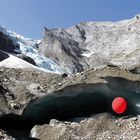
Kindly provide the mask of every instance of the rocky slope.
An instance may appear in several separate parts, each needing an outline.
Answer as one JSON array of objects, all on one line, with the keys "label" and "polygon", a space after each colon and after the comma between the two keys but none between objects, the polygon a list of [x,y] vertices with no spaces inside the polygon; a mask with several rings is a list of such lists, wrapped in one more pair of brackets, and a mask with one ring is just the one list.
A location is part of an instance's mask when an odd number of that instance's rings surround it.
[{"label": "rocky slope", "polygon": [[[65,78],[61,75],[54,74],[40,73],[36,71],[24,71],[20,70],[10,69],[1,68],[1,86],[3,87],[1,93],[3,93],[1,99],[1,114],[5,114],[13,112],[17,114],[21,114],[22,110],[26,107],[27,103],[32,100],[39,96],[45,95],[46,94],[50,94],[54,91],[61,89],[70,85],[73,85],[81,83],[97,83],[106,82],[102,78],[107,76],[124,78],[133,81],[140,81],[140,75],[130,73],[130,72],[119,69],[113,68],[106,68],[99,70],[94,71],[93,69],[74,75]],[[32,130],[30,136],[43,140],[58,139],[78,139],[76,140],[85,139],[115,139],[131,139],[136,138],[134,139],[140,138],[139,129],[139,121],[140,121],[139,117],[132,117],[131,119],[127,118],[118,118],[114,116],[106,114],[101,114],[99,115],[94,115],[89,118],[82,118],[76,119],[71,122],[67,122],[51,121],[49,125],[39,126],[35,126]],[[27,139],[27,135],[24,134],[26,133],[14,131],[11,136],[21,139],[22,138]],[[138,83],[135,88],[138,90],[140,85]],[[18,137],[17,135],[18,132]]]},{"label": "rocky slope", "polygon": [[[111,83],[114,88],[114,92],[118,92],[122,85],[124,86],[124,91],[127,90],[129,95],[130,92],[139,95],[140,91],[139,85],[140,85],[139,53],[140,35],[139,37],[140,27],[139,25],[140,21],[140,16],[138,15],[131,19],[117,22],[91,22],[81,23],[66,29],[50,29],[44,28],[43,40],[39,41],[34,41],[20,36],[13,32],[8,31],[3,28],[0,28],[0,101],[0,116],[3,116],[7,114],[12,113],[20,115],[24,109],[28,106],[28,103],[34,101],[34,99],[51,94],[59,90],[63,91],[65,87],[71,91],[71,87],[72,85],[78,89],[77,84],[85,85],[88,83],[100,84]],[[30,131],[6,130],[0,130],[0,139],[5,140],[23,139],[60,140],[62,139],[67,140],[71,139],[76,140],[90,140],[94,139],[101,140],[132,140],[130,139],[136,140],[140,139],[139,126],[140,128],[140,120],[139,116],[133,116],[119,117],[103,112],[102,113],[93,115],[85,118],[74,118],[73,120],[62,122],[52,118],[49,124],[45,124],[41,126],[37,125]],[[118,86],[111,78],[110,82],[105,78],[112,77],[123,79],[125,79],[124,83],[121,79]],[[10,122],[6,126],[10,126],[14,122]],[[8,123],[6,122],[0,122],[0,123]],[[64,74],[64,72],[69,74]]]},{"label": "rocky slope", "polygon": [[73,73],[82,71],[83,69],[90,68],[97,68],[104,67],[108,65],[114,65],[125,68],[130,69],[134,67],[135,65],[139,65],[140,60],[139,55],[140,33],[140,19],[139,14],[133,18],[129,20],[125,20],[117,22],[86,22],[82,23],[72,26],[67,29],[50,29],[44,28],[44,34],[43,39],[39,45],[39,49],[41,53],[42,53],[47,57],[53,60],[65,70],[69,73]]}]

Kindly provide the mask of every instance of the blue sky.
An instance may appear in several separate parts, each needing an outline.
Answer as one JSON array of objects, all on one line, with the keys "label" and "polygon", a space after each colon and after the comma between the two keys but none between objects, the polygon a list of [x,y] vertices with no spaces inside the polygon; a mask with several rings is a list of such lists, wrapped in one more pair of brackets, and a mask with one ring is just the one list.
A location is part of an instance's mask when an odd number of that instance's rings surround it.
[{"label": "blue sky", "polygon": [[29,37],[35,39],[40,39],[42,36],[42,32],[43,26],[47,26],[49,28],[54,28],[61,27],[66,28],[77,23],[79,23],[83,21],[118,21],[118,20],[131,18],[136,14],[140,13],[140,0],[0,0],[0,25],[4,25],[5,27],[18,33],[26,37]]}]

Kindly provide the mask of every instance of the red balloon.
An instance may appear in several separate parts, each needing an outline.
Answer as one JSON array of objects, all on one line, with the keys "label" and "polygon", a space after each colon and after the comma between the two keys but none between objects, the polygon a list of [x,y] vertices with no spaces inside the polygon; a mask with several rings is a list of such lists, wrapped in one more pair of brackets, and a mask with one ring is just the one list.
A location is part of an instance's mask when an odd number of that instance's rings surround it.
[{"label": "red balloon", "polygon": [[121,97],[117,97],[113,100],[112,104],[112,108],[115,113],[120,114],[124,113],[126,109],[127,105],[127,103],[125,99]]}]

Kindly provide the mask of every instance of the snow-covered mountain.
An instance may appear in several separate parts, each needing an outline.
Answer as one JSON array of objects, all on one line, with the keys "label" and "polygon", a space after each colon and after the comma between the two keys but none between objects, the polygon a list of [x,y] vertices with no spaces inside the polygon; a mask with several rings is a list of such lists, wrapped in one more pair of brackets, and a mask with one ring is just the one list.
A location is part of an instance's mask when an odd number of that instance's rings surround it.
[{"label": "snow-covered mountain", "polygon": [[[37,44],[40,43],[40,40],[33,40],[29,38],[25,38],[22,36],[17,34],[17,33],[10,31],[3,27],[0,27],[0,32],[1,32],[5,35],[10,39],[11,39],[14,45],[20,47],[13,49],[14,53],[21,53],[32,58],[35,62],[38,65],[36,66],[31,66],[38,69],[38,67],[42,70],[46,72],[60,73],[64,73],[64,72],[56,63],[51,60],[40,54],[37,48]],[[11,54],[7,61],[6,62],[8,61],[7,65],[2,63],[5,63],[3,62],[1,62],[0,66],[12,67],[14,68],[18,67],[19,68],[20,63],[24,62],[22,65],[22,68],[25,63],[27,68],[27,63],[22,60],[19,61],[19,58],[17,58]],[[18,64],[17,62],[19,62],[19,66]],[[30,65],[32,64],[28,64],[28,66]],[[12,64],[9,63],[11,62]]]}]

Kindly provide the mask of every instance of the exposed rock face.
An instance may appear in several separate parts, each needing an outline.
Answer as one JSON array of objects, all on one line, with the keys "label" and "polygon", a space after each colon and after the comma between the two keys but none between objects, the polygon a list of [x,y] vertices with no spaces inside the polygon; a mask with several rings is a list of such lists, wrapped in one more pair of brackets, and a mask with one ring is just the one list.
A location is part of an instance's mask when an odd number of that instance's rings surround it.
[{"label": "exposed rock face", "polygon": [[0,33],[0,50],[2,50],[8,52],[14,52],[14,49],[17,49],[19,46],[15,43],[14,43],[12,39],[11,39],[7,36],[1,32]]},{"label": "exposed rock face", "polygon": [[[140,32],[140,16],[136,16],[132,19],[118,22],[88,22],[79,24],[66,29],[55,29],[49,30],[45,28],[43,40],[38,45],[39,51],[47,57],[53,60],[69,74],[74,73],[77,74],[69,75],[66,74],[62,75],[42,72],[37,69],[28,69],[0,68],[0,116],[10,113],[18,114],[19,118],[18,122],[22,121],[20,116],[25,108],[26,108],[29,102],[39,97],[53,93],[59,90],[62,91],[65,87],[69,88],[73,85],[90,83],[93,84],[105,84],[110,83],[113,91],[118,93],[121,86],[121,91],[127,91],[132,94],[137,94],[139,97],[140,85],[139,64],[140,60],[139,56]],[[123,118],[118,118],[109,114],[103,113],[99,114],[95,114],[86,118],[76,118],[70,122],[61,122],[56,120],[42,126],[35,126],[31,132],[31,136],[43,140],[58,140],[62,139],[66,140],[70,139],[79,140],[89,140],[93,139],[102,140],[122,139],[125,140],[133,139],[138,140],[140,137],[140,121],[139,117]],[[15,138],[18,139],[29,139],[29,130],[26,132],[14,130],[5,132],[0,129],[0,139],[7,139],[11,140]],[[11,53],[17,47],[12,40],[2,33],[0,33],[0,49]],[[127,80],[120,80],[118,85],[112,81],[112,78],[108,79],[111,81],[106,80],[107,77],[113,77]],[[8,57],[4,52],[0,52],[0,60],[2,61]],[[34,65],[34,61],[24,56],[18,56],[26,60]],[[8,114],[8,120],[12,120]],[[9,129],[12,129],[13,121],[12,124]],[[19,127],[18,123],[14,126]],[[3,126],[9,127],[7,124]],[[68,89],[69,92],[72,89]],[[106,92],[103,89],[102,92]],[[65,94],[66,97],[69,94]],[[139,98],[135,99],[139,101]],[[132,82],[125,82],[130,81]]]},{"label": "exposed rock face", "polygon": [[15,55],[19,58],[20,58],[36,66],[36,64],[34,60],[30,57],[23,54],[19,54]]},{"label": "exposed rock face", "polygon": [[39,44],[39,49],[41,53],[42,53],[47,57],[52,59],[53,60],[67,72],[71,73],[75,73],[81,71],[83,71],[83,68],[81,60],[82,60],[82,55],[81,55],[83,51],[79,46],[79,43],[72,39],[70,35],[63,29],[53,30],[49,30],[46,28],[44,28],[44,37],[42,42],[40,46]]},{"label": "exposed rock face", "polygon": [[0,61],[4,61],[3,60],[8,58],[9,56],[9,55],[1,51],[0,52]]},{"label": "exposed rock face", "polygon": [[116,22],[87,22],[78,24],[67,29],[55,29],[49,30],[45,28],[44,33],[44,37],[39,47],[40,51],[46,56],[52,59],[70,73],[82,71],[85,68],[97,68],[104,67],[109,64],[116,65],[125,68],[130,69],[136,65],[139,65],[140,61],[139,53],[140,35],[140,25],[139,27],[140,21],[139,16],[135,16],[133,19]]}]

